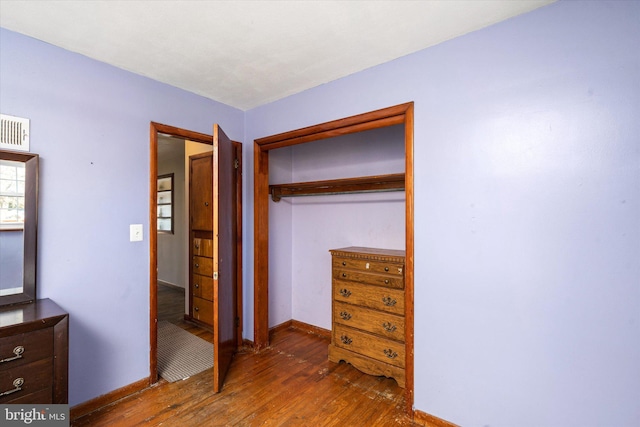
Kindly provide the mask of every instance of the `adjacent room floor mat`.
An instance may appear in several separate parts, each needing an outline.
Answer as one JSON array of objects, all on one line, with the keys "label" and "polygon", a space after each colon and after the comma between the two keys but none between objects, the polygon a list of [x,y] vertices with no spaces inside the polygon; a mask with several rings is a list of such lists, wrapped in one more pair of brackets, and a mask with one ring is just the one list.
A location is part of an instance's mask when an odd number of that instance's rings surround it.
[{"label": "adjacent room floor mat", "polygon": [[158,324],[158,372],[160,376],[170,382],[173,382],[184,379],[210,368],[213,366],[213,344],[198,337],[167,321],[160,321]]}]

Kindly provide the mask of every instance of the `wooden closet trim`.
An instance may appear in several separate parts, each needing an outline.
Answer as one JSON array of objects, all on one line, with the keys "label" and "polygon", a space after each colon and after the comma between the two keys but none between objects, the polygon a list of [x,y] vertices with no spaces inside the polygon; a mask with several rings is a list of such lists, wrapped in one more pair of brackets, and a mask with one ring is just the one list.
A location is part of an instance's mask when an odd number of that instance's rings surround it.
[{"label": "wooden closet trim", "polygon": [[270,150],[333,137],[404,123],[405,157],[405,186],[406,204],[405,221],[406,227],[405,250],[406,254],[405,267],[405,309],[406,329],[405,334],[406,356],[405,412],[413,418],[414,360],[414,196],[413,181],[414,177],[413,158],[414,103],[410,102],[391,107],[278,134],[254,140],[254,343],[256,350],[266,348],[269,344],[268,309],[268,291],[269,233],[268,229],[269,219],[269,159],[268,155]]},{"label": "wooden closet trim", "polygon": [[254,140],[257,145],[264,146],[263,150],[268,150],[281,147],[274,144],[279,143],[283,143],[288,140],[293,142],[286,143],[282,146],[294,145],[298,143],[298,138],[309,137],[316,135],[315,139],[305,140],[305,142],[341,135],[403,123],[406,113],[408,105],[414,103],[408,103],[332,121],[299,129],[261,138]]},{"label": "wooden closet trim", "polygon": [[268,150],[290,146],[334,137],[347,134],[400,124],[404,123],[404,115],[396,115],[394,116],[388,117],[364,123],[360,123],[329,130],[321,131],[310,134],[297,137],[292,137],[282,140],[272,142],[267,144],[261,145],[262,149]]}]

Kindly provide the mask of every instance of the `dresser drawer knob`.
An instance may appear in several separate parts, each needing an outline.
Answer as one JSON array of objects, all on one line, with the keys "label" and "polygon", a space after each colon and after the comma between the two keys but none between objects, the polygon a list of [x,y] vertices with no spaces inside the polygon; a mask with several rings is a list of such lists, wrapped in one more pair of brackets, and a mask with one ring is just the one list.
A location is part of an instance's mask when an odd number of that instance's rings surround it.
[{"label": "dresser drawer knob", "polygon": [[344,320],[350,320],[352,316],[351,314],[345,311],[341,311],[340,313],[340,317]]},{"label": "dresser drawer knob", "polygon": [[3,363],[22,358],[24,356],[22,356],[24,352],[24,347],[22,346],[16,346],[13,350],[13,352],[14,356],[0,360],[0,363]]},{"label": "dresser drawer knob", "polygon": [[384,322],[383,324],[382,322],[382,327],[388,332],[394,332],[397,328],[396,326],[389,322]]},{"label": "dresser drawer knob", "polygon": [[388,358],[393,359],[397,357],[398,355],[396,352],[391,349],[386,349],[382,351],[384,352],[384,353]]},{"label": "dresser drawer knob", "polygon": [[385,279],[384,282],[384,283],[388,285],[390,283],[389,279]]},{"label": "dresser drawer knob", "polygon": [[348,298],[351,294],[351,291],[345,288],[344,288],[340,290],[340,295],[346,298],[347,296]]},{"label": "dresser drawer knob", "polygon": [[209,205],[209,203],[208,202],[204,202],[204,205],[208,207]]},{"label": "dresser drawer knob", "polygon": [[346,261],[343,261],[342,264],[344,266],[348,265],[347,264]]},{"label": "dresser drawer knob", "polygon": [[345,278],[347,277],[347,274],[346,273],[342,273],[342,277]]},{"label": "dresser drawer knob", "polygon": [[24,385],[24,378],[19,377],[21,378],[18,378],[13,381],[13,386],[16,388],[0,393],[0,397],[8,395],[22,390],[22,386]]},{"label": "dresser drawer knob", "polygon": [[389,267],[385,267],[384,270],[386,272],[390,271],[389,270]]},{"label": "dresser drawer knob", "polygon": [[197,283],[194,285],[197,290],[199,288],[199,284]]},{"label": "dresser drawer knob", "polygon": [[341,342],[346,345],[350,345],[352,343],[352,339],[345,335],[342,335],[341,338]]},{"label": "dresser drawer knob", "polygon": [[199,244],[196,243],[195,245],[195,249],[199,249]]},{"label": "dresser drawer knob", "polygon": [[195,265],[195,268],[199,268],[199,264],[197,262]]},{"label": "dresser drawer knob", "polygon": [[195,307],[194,310],[197,312],[199,312],[199,307]]},{"label": "dresser drawer knob", "polygon": [[382,298],[383,303],[387,306],[394,306],[397,302],[396,300],[391,298],[392,297],[387,296]]}]

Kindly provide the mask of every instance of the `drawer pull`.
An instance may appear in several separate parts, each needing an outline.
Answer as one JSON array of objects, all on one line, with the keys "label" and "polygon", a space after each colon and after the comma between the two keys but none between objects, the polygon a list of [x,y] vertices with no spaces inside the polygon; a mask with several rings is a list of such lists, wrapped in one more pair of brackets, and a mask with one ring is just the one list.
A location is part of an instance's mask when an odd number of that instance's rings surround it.
[{"label": "drawer pull", "polygon": [[385,267],[384,270],[386,272],[390,271],[389,270],[389,267]]},{"label": "drawer pull", "polygon": [[343,312],[340,312],[340,317],[344,320],[350,320],[352,316],[351,314],[345,311],[341,311]]},{"label": "drawer pull", "polygon": [[24,347],[22,346],[16,346],[13,350],[14,356],[0,360],[0,363],[3,363],[22,358],[24,356],[22,356],[24,352]]},{"label": "drawer pull", "polygon": [[21,378],[18,378],[13,381],[13,386],[16,388],[0,393],[0,397],[8,395],[22,390],[22,386],[24,385],[24,378],[20,377]]},{"label": "drawer pull", "polygon": [[195,249],[199,249],[199,244],[195,244]]},{"label": "drawer pull", "polygon": [[388,280],[390,279],[386,279],[385,278],[384,283],[388,285],[390,281]]},{"label": "drawer pull", "polygon": [[205,206],[209,206],[209,203],[207,202],[204,203]]},{"label": "drawer pull", "polygon": [[199,288],[199,284],[195,283],[197,284],[194,285],[197,290]]},{"label": "drawer pull", "polygon": [[389,322],[384,322],[383,324],[382,322],[382,327],[388,332],[392,332],[396,331],[397,327],[391,323]]},{"label": "drawer pull", "polygon": [[393,359],[397,357],[398,355],[396,352],[391,349],[386,349],[382,351],[384,352],[384,353],[388,358]]},{"label": "drawer pull", "polygon": [[199,307],[196,307],[194,308],[197,313],[199,311]]},{"label": "drawer pull", "polygon": [[346,345],[350,345],[352,343],[352,339],[345,335],[342,335],[341,338],[341,342]]},{"label": "drawer pull", "polygon": [[345,288],[344,288],[340,290],[340,295],[346,298],[347,296],[348,298],[351,294],[351,291]]},{"label": "drawer pull", "polygon": [[345,278],[347,277],[347,274],[346,273],[342,273],[342,277]]},{"label": "drawer pull", "polygon": [[347,264],[346,261],[343,261],[342,264],[344,266],[348,265]]},{"label": "drawer pull", "polygon": [[394,299],[392,299],[392,298],[387,296],[382,298],[383,303],[387,306],[393,306],[398,302]]},{"label": "drawer pull", "polygon": [[197,262],[195,265],[195,268],[199,268],[199,264]]}]

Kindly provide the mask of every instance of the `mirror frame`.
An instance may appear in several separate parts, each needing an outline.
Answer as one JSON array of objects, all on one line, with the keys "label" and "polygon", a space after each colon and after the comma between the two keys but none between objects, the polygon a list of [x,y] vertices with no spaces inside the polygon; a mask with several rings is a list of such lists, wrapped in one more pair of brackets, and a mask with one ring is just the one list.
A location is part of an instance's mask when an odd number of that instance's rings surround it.
[{"label": "mirror frame", "polygon": [[24,246],[23,267],[23,288],[22,293],[10,295],[0,296],[0,306],[32,302],[36,299],[37,232],[38,208],[39,155],[31,153],[0,150],[0,159],[25,163],[25,219],[23,231]]}]

